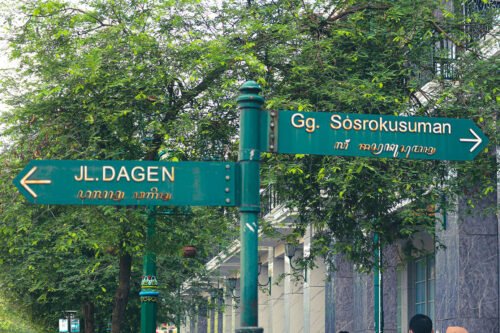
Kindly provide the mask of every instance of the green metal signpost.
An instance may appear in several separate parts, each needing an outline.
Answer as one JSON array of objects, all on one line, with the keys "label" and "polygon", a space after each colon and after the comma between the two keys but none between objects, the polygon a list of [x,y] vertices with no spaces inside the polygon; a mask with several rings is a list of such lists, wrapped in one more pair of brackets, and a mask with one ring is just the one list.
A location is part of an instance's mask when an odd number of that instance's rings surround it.
[{"label": "green metal signpost", "polygon": [[156,207],[154,206],[148,209],[146,236],[146,247],[143,262],[143,277],[141,283],[141,290],[139,294],[141,301],[141,333],[152,333],[156,332],[157,313],[159,294],[158,287],[158,283],[156,275],[156,255],[154,251],[151,247],[153,238],[155,234],[156,218]]},{"label": "green metal signpost", "polygon": [[259,124],[262,115],[261,107],[265,100],[257,94],[262,90],[255,81],[248,81],[240,88],[241,94],[237,100],[240,111],[240,131],[239,160],[241,171],[241,191],[240,224],[241,253],[240,258],[240,292],[241,302],[240,327],[235,332],[240,333],[262,333],[263,329],[258,327],[258,217],[260,209],[260,198],[259,194],[260,184],[259,170],[260,166],[260,134]]},{"label": "green metal signpost", "polygon": [[[153,237],[156,217],[156,206],[240,206],[241,264],[241,321],[236,333],[262,333],[263,329],[258,327],[258,217],[260,209],[259,184],[260,152],[267,151],[280,153],[437,160],[471,160],[488,145],[488,140],[471,120],[440,118],[408,117],[317,112],[278,111],[262,111],[264,98],[259,95],[261,88],[255,81],[248,81],[240,87],[241,94],[237,101],[240,112],[240,139],[238,163],[222,162],[105,161],[36,160],[31,162],[13,181],[21,193],[31,202],[36,204],[149,206],[147,232],[147,241]],[[144,262],[144,275],[141,285],[141,333],[155,333],[157,304],[159,294],[154,251],[147,246]],[[374,282],[375,288],[375,324],[377,332],[382,331],[382,289],[380,278],[381,253],[378,245],[376,274]],[[378,234],[373,241],[379,245]]]},{"label": "green metal signpost", "polygon": [[64,160],[35,160],[30,162],[20,174],[14,179],[14,183],[20,191],[30,202],[38,204],[84,205],[171,206],[197,205],[202,206],[234,206],[238,205],[236,193],[236,164],[231,162],[173,162],[151,161],[92,161]]},{"label": "green metal signpost", "polygon": [[329,155],[346,156],[412,159],[445,160],[472,160],[488,143],[488,139],[473,121],[466,119],[394,116],[386,115],[376,115],[320,112],[269,111],[268,122],[270,137],[263,149],[280,153]]}]

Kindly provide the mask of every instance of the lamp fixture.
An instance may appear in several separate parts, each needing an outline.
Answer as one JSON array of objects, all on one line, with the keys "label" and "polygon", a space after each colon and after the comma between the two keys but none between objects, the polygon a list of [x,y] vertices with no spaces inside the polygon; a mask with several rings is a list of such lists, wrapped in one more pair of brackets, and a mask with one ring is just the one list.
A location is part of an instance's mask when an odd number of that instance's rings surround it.
[{"label": "lamp fixture", "polygon": [[209,293],[210,295],[211,302],[217,302],[220,304],[224,303],[223,302],[223,289],[219,288],[213,288],[215,289],[211,289]]},{"label": "lamp fixture", "polygon": [[[268,275],[268,279],[267,283],[263,284],[260,284],[258,279],[257,278],[257,283],[259,287],[268,287],[267,289],[268,295],[271,295],[271,283],[272,279],[271,276]],[[258,276],[260,276],[261,271],[262,267],[262,263],[260,261],[258,264]]]},{"label": "lamp fixture", "polygon": [[295,244],[291,243],[286,243],[285,246],[285,254],[288,258],[292,258],[295,254],[296,250],[297,249]]},{"label": "lamp fixture", "polygon": [[297,251],[297,247],[295,244],[291,243],[286,243],[285,246],[285,256],[288,257],[290,266],[293,271],[295,272],[299,271],[303,271],[304,275],[298,275],[303,278],[304,282],[307,282],[307,267],[306,265],[303,269],[299,267],[295,267],[293,264],[293,260],[292,260],[295,255],[296,249]]},{"label": "lamp fixture", "polygon": [[231,278],[227,278],[225,282],[226,282],[226,287],[230,292],[232,298],[234,299],[238,299],[241,298],[236,296],[235,297],[234,292],[236,288],[237,281],[238,279],[234,277],[229,277]]}]

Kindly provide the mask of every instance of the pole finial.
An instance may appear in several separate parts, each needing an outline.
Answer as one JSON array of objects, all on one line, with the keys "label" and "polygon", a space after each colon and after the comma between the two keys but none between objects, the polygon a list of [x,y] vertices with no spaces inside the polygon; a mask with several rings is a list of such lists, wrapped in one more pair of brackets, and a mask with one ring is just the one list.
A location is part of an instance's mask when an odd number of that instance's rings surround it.
[{"label": "pole finial", "polygon": [[259,94],[261,91],[262,90],[260,85],[256,82],[252,80],[248,81],[247,81],[240,87],[240,91],[244,94]]},{"label": "pole finial", "polygon": [[237,102],[240,109],[243,108],[259,109],[264,103],[264,98],[259,95],[262,89],[258,83],[254,81],[246,81],[240,88],[241,95],[237,98]]}]

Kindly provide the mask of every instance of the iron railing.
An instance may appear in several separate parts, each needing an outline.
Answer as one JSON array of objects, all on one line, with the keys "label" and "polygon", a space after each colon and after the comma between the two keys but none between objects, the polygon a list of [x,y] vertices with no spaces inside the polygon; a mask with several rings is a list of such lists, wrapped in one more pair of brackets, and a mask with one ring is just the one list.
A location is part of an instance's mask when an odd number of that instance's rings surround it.
[{"label": "iron railing", "polygon": [[275,208],[285,204],[288,199],[285,191],[278,191],[278,186],[275,184],[269,184],[266,188],[262,189],[260,194],[261,200],[261,215],[262,217],[268,214]]},{"label": "iron railing", "polygon": [[484,37],[487,33],[493,29],[497,20],[498,12],[496,12],[500,7],[500,1],[496,0],[490,0],[486,2],[482,0],[469,0],[461,2],[461,8],[464,18],[476,18],[472,21],[480,20],[480,23],[468,23],[464,25],[464,32],[470,37],[471,41],[478,40]]},{"label": "iron railing", "polygon": [[456,72],[457,46],[450,40],[448,39],[443,39],[436,41],[433,50],[431,57],[432,57],[434,74],[443,78],[449,80],[453,79],[457,77]]},{"label": "iron railing", "polygon": [[[455,10],[461,13],[465,22],[463,28],[466,37],[461,46],[466,50],[475,42],[482,39],[494,28],[498,21],[498,9],[500,9],[500,1],[496,0],[490,0],[486,3],[482,0],[469,0],[460,2],[455,6]],[[457,45],[449,39],[443,38],[440,34],[436,32],[435,42],[430,55],[430,62],[432,65],[432,74],[427,70],[422,70],[419,76],[419,81],[423,82],[431,76],[435,75],[448,80],[457,79]]]}]

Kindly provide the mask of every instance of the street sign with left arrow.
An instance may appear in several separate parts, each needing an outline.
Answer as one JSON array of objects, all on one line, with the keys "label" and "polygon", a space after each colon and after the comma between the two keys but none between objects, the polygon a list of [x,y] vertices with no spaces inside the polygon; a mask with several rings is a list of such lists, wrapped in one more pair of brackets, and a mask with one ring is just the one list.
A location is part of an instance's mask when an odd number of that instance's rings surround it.
[{"label": "street sign with left arrow", "polygon": [[140,205],[181,206],[185,205],[200,206],[236,206],[238,202],[236,192],[236,164],[232,162],[173,162],[151,161],[126,161],[32,160],[13,181],[29,202],[40,204],[89,205]]}]

